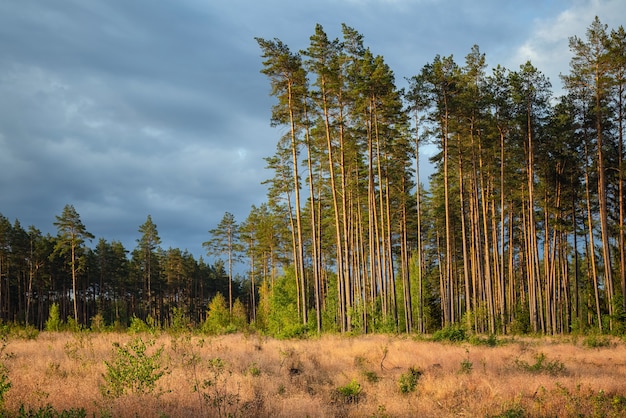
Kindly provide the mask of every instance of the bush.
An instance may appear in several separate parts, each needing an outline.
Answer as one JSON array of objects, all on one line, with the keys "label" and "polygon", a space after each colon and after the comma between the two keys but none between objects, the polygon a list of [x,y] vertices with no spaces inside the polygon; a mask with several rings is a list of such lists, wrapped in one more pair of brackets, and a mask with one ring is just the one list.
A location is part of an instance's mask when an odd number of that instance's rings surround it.
[{"label": "bush", "polygon": [[457,326],[449,326],[435,332],[432,337],[433,341],[441,342],[442,341],[457,342],[461,342],[466,340],[466,335],[465,330]]},{"label": "bush", "polygon": [[151,329],[146,322],[137,317],[134,316],[131,318],[131,322],[128,331],[132,334],[147,333],[151,331]]},{"label": "bush", "polygon": [[481,346],[496,347],[498,344],[498,342],[495,334],[490,334],[488,337],[484,338],[477,335],[474,335],[469,338],[469,343],[473,345]]},{"label": "bush", "polygon": [[220,335],[228,332],[230,323],[230,313],[223,295],[218,292],[211,300],[208,307],[207,317],[202,327],[202,331],[211,335]]},{"label": "bush", "polygon": [[11,387],[12,386],[8,375],[8,371],[4,365],[0,363],[0,415],[1,417],[3,408],[5,396]]},{"label": "bush", "polygon": [[123,395],[127,393],[142,394],[153,393],[156,387],[157,382],[165,373],[167,370],[160,365],[161,356],[164,349],[162,345],[153,355],[146,355],[147,347],[154,344],[153,340],[146,343],[139,337],[129,343],[127,346],[123,346],[118,343],[113,344],[116,351],[112,362],[105,362],[107,371],[104,377],[105,383],[101,388],[101,392],[106,397],[115,398]]},{"label": "bush", "polygon": [[338,387],[337,390],[338,394],[342,396],[344,403],[352,403],[356,404],[359,400],[362,393],[362,388],[360,384],[354,378],[352,381],[344,386]]},{"label": "bush", "polygon": [[529,364],[528,362],[518,359],[516,359],[515,363],[518,369],[531,373],[538,374],[542,373],[546,373],[550,375],[555,376],[564,374],[566,370],[564,364],[557,360],[547,361],[544,353],[539,353],[534,356],[535,360],[535,364]]},{"label": "bush", "polygon": [[82,408],[72,408],[68,410],[64,410],[60,412],[57,411],[50,405],[37,409],[29,408],[27,411],[25,406],[21,404],[18,417],[21,418],[58,418],[56,417],[65,418],[83,418],[87,416],[86,411]]},{"label": "bush", "polygon": [[411,367],[406,373],[401,374],[398,383],[399,388],[401,393],[406,394],[413,392],[416,388],[418,381],[422,374],[422,372],[415,368]]},{"label": "bush", "polygon": [[62,322],[60,319],[59,306],[57,303],[53,303],[50,308],[48,318],[45,323],[45,327],[46,331],[60,331],[62,326]]},{"label": "bush", "polygon": [[611,340],[608,336],[596,335],[595,334],[589,336],[584,339],[582,343],[585,347],[590,348],[594,348],[611,347]]}]

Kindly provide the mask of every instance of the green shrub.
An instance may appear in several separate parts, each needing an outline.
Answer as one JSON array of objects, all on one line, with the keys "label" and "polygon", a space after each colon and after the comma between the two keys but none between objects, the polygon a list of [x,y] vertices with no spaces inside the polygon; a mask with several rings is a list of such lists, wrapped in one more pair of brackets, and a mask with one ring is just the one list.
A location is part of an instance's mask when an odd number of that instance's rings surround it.
[{"label": "green shrub", "polygon": [[365,371],[362,372],[366,380],[371,383],[377,383],[380,379],[376,372],[363,370]]},{"label": "green shrub", "polygon": [[464,329],[457,326],[449,326],[435,332],[432,337],[433,341],[442,342],[440,341],[457,342],[461,342],[467,340],[466,334]]},{"label": "green shrub", "polygon": [[86,411],[82,408],[72,408],[68,410],[56,411],[51,405],[47,405],[43,407],[39,407],[38,409],[29,408],[27,411],[25,406],[21,404],[19,412],[18,418],[83,418],[87,416]]},{"label": "green shrub", "polygon": [[544,373],[554,376],[561,375],[566,372],[565,365],[561,362],[557,360],[547,361],[544,353],[539,353],[534,356],[535,360],[535,364],[529,364],[528,362],[518,359],[515,360],[515,363],[518,369],[531,373],[537,374]]},{"label": "green shrub", "polygon": [[2,416],[2,413],[4,402],[5,397],[12,385],[8,375],[8,371],[4,365],[0,363],[0,416]]},{"label": "green shrub", "polygon": [[464,374],[470,374],[473,368],[473,363],[467,358],[462,361],[461,364],[460,368],[459,373]]},{"label": "green shrub", "polygon": [[346,385],[337,388],[337,392],[342,398],[345,403],[351,403],[355,404],[359,402],[360,397],[362,394],[362,388],[360,384],[354,379]]},{"label": "green shrub", "polygon": [[185,313],[185,310],[182,308],[173,307],[171,314],[171,321],[169,331],[173,333],[179,333],[184,332],[189,329],[189,323],[190,323],[189,319]]},{"label": "green shrub", "polygon": [[218,292],[211,300],[208,307],[207,317],[202,327],[202,331],[211,335],[219,335],[229,333],[230,317],[230,313],[223,295]]},{"label": "green shrub", "polygon": [[72,332],[80,332],[82,329],[82,325],[77,322],[75,318],[68,316],[67,318],[66,325],[66,329]]},{"label": "green shrub", "polygon": [[256,377],[260,376],[261,375],[261,371],[256,362],[254,362],[250,364],[250,365],[245,372],[250,373],[251,376]]},{"label": "green shrub", "polygon": [[152,331],[151,327],[145,322],[139,318],[135,316],[134,315],[131,319],[130,325],[128,329],[129,333],[133,334],[148,333]]},{"label": "green shrub", "polygon": [[510,408],[497,415],[489,416],[489,418],[523,418],[527,416],[527,415],[524,410],[521,406],[516,406],[512,408]]},{"label": "green shrub", "polygon": [[413,392],[416,388],[418,381],[422,374],[422,372],[415,368],[411,367],[406,373],[401,374],[398,383],[399,388],[401,393],[406,394]]},{"label": "green shrub", "polygon": [[45,327],[46,331],[60,331],[62,326],[62,322],[60,319],[59,306],[57,303],[53,303],[50,307],[49,314],[48,318],[45,323]]},{"label": "green shrub", "polygon": [[490,334],[489,336],[485,338],[477,335],[472,335],[469,339],[469,343],[473,345],[481,346],[496,347],[498,344],[498,342],[495,334]]},{"label": "green shrub", "polygon": [[599,335],[590,335],[583,340],[582,345],[588,348],[596,348],[611,347],[611,339],[607,336]]},{"label": "green shrub", "polygon": [[155,354],[149,355],[146,353],[147,347],[153,345],[154,341],[144,342],[141,338],[137,338],[124,347],[118,343],[114,343],[115,353],[113,360],[110,362],[105,361],[107,371],[103,376],[106,383],[101,387],[101,391],[104,396],[114,398],[121,396],[127,393],[142,394],[146,394],[153,393],[156,388],[156,383],[166,372],[166,368],[161,366],[161,357],[163,350],[163,346],[156,350]]}]

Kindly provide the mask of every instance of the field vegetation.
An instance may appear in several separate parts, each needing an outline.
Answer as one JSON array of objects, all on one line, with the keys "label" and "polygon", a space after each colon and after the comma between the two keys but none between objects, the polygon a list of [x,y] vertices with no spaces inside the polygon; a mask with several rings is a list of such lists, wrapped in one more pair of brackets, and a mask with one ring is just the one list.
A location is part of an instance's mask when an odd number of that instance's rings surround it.
[{"label": "field vegetation", "polygon": [[172,332],[150,329],[142,331],[36,331],[21,328],[4,331],[0,356],[0,416],[72,417],[90,416],[103,417],[159,416],[168,417],[305,417],[391,417],[430,416],[526,417],[567,416],[617,417],[626,414],[626,345],[622,340],[609,336],[563,337],[470,337],[454,341],[444,338],[385,335],[325,335],[317,338],[280,340],[251,333],[212,335],[188,331]]}]

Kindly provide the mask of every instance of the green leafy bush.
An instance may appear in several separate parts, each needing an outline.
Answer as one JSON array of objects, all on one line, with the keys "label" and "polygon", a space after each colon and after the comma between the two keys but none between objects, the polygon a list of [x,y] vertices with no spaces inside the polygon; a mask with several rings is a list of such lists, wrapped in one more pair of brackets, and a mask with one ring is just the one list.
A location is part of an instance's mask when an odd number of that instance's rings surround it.
[{"label": "green leafy bush", "polygon": [[0,417],[2,413],[5,397],[12,385],[9,379],[8,371],[4,365],[0,363]]},{"label": "green leafy bush", "polygon": [[59,306],[57,303],[53,303],[50,308],[48,318],[45,323],[45,327],[46,331],[60,331],[62,326],[62,322],[60,319]]},{"label": "green leafy bush", "polygon": [[145,322],[139,318],[134,316],[131,319],[130,325],[128,331],[132,334],[148,333],[151,332],[151,327]]},{"label": "green leafy bush", "polygon": [[599,335],[590,335],[584,339],[582,343],[584,347],[591,348],[596,348],[611,347],[611,339],[607,336]]},{"label": "green leafy bush", "polygon": [[202,327],[202,331],[211,335],[219,335],[229,333],[230,317],[230,313],[224,296],[218,292],[211,300],[208,307],[207,317]]},{"label": "green leafy bush", "polygon": [[461,342],[467,340],[466,334],[464,329],[457,326],[449,326],[435,332],[432,337],[433,341],[442,342],[440,341],[457,342]]},{"label": "green leafy bush", "polygon": [[538,353],[534,356],[535,360],[535,364],[530,364],[524,360],[516,359],[515,363],[518,369],[531,373],[537,374],[544,373],[554,376],[561,375],[566,372],[565,365],[561,362],[557,360],[547,361],[544,353]]},{"label": "green leafy bush", "polygon": [[51,405],[47,405],[43,407],[37,409],[29,408],[27,411],[25,406],[21,404],[19,412],[18,418],[83,418],[87,416],[85,409],[81,408],[72,408],[68,410],[56,411]]},{"label": "green leafy bush", "polygon": [[460,366],[459,373],[464,374],[470,374],[473,368],[473,363],[467,358],[462,361]]},{"label": "green leafy bush", "polygon": [[377,383],[380,379],[380,378],[376,372],[367,370],[364,370],[362,373],[368,382],[373,383]]},{"label": "green leafy bush", "polygon": [[346,385],[337,388],[337,392],[342,398],[345,403],[351,403],[355,404],[358,403],[362,394],[362,388],[360,384],[354,379]]},{"label": "green leafy bush", "polygon": [[487,338],[476,335],[472,335],[469,339],[469,343],[473,345],[480,346],[496,347],[498,345],[498,341],[495,334],[490,334]]},{"label": "green leafy bush", "polygon": [[153,341],[144,342],[141,338],[136,338],[127,345],[123,346],[118,343],[114,343],[115,353],[113,360],[110,362],[105,361],[107,370],[104,376],[105,384],[101,387],[101,391],[104,396],[113,398],[121,396],[127,393],[143,394],[154,393],[157,381],[166,373],[166,368],[161,366],[161,357],[163,350],[163,345],[151,355],[146,354],[148,346],[154,345]]},{"label": "green leafy bush", "polygon": [[416,368],[411,367],[406,373],[401,374],[398,383],[399,388],[401,393],[406,394],[413,392],[416,388],[418,381],[422,374],[422,372]]}]

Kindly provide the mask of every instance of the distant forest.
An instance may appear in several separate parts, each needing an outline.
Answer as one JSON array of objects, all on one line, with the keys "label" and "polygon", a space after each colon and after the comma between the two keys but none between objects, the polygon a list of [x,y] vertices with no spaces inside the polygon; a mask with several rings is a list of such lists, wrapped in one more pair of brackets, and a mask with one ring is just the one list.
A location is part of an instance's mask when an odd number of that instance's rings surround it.
[{"label": "distant forest", "polygon": [[[257,39],[262,58],[261,72],[267,76],[275,102],[271,123],[281,127],[274,154],[265,159],[273,176],[267,182],[267,202],[253,208],[241,224],[228,211],[204,245],[208,253],[223,260],[212,266],[178,249],[161,249],[158,231],[150,216],[138,231],[137,247],[129,252],[120,242],[94,241],[71,204],[56,218],[57,236],[43,235],[33,226],[26,229],[0,215],[0,320],[44,328],[53,303],[63,317],[87,328],[96,318],[108,326],[128,326],[135,318],[164,328],[182,320],[192,327],[216,320],[221,331],[251,328],[279,337],[328,332],[357,333],[383,332],[426,333],[458,328],[469,332],[495,334],[597,332],[626,333],[626,169],[624,149],[626,98],[626,33],[622,26],[612,30],[595,18],[583,37],[570,37],[570,72],[561,76],[565,96],[553,97],[550,81],[529,61],[512,70],[497,66],[488,72],[484,54],[475,45],[460,64],[451,56],[434,56],[401,90],[383,56],[373,54],[357,31],[343,24],[341,39],[330,39],[318,24],[306,50],[293,51],[279,39]],[[419,177],[420,151],[426,144],[437,149],[426,188]],[[245,263],[246,277],[233,277],[233,264]]]}]

